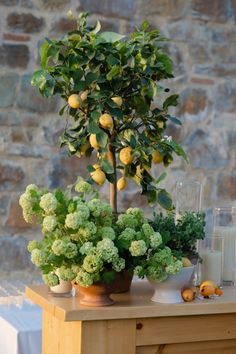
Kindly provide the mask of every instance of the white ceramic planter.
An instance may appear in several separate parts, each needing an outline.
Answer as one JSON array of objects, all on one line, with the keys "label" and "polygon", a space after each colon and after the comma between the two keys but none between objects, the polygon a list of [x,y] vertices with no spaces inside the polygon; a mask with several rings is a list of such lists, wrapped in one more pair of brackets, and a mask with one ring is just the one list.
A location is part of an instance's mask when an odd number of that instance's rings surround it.
[{"label": "white ceramic planter", "polygon": [[71,292],[72,288],[72,285],[70,281],[65,281],[61,279],[60,279],[59,275],[59,271],[57,269],[55,272],[58,276],[60,281],[58,285],[51,287],[50,286],[50,291],[57,294],[65,294]]},{"label": "white ceramic planter", "polygon": [[186,286],[188,286],[194,270],[194,266],[190,267],[186,267],[182,268],[180,272],[174,275],[169,276],[165,281],[161,282],[157,282],[149,280],[150,284],[152,285],[154,289],[154,293],[151,299],[152,301],[162,303],[179,303],[183,302],[183,300],[181,294],[181,290]]}]

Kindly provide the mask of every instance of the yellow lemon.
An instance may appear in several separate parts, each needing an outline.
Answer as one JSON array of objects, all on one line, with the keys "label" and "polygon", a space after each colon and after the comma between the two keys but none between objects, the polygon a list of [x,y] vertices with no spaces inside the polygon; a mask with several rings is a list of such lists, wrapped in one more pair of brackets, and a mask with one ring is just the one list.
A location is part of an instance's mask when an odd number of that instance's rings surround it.
[{"label": "yellow lemon", "polygon": [[205,286],[211,286],[215,288],[217,288],[218,287],[216,283],[214,281],[208,280],[203,281],[200,285],[200,289]]},{"label": "yellow lemon", "polygon": [[132,151],[131,147],[126,147],[122,149],[119,154],[120,161],[125,165],[128,165],[132,163],[133,162]]},{"label": "yellow lemon", "polygon": [[185,302],[190,302],[194,300],[194,292],[191,288],[188,288],[184,289],[181,293],[182,297]]},{"label": "yellow lemon", "polygon": [[157,164],[162,162],[163,161],[163,157],[158,150],[156,150],[152,152],[152,160],[154,164]]},{"label": "yellow lemon", "polygon": [[101,186],[105,182],[106,178],[106,176],[104,172],[99,168],[94,171],[90,173],[91,177],[97,184]]},{"label": "yellow lemon", "polygon": [[101,166],[98,164],[94,164],[93,167],[95,170],[99,170],[100,169],[101,171]]},{"label": "yellow lemon", "polygon": [[86,90],[87,91],[83,91],[80,96],[80,98],[83,102],[84,101],[86,100],[88,95],[88,91]]},{"label": "yellow lemon", "polygon": [[119,191],[120,189],[120,191],[126,188],[127,184],[126,178],[124,176],[120,178],[117,182],[117,187]]},{"label": "yellow lemon", "polygon": [[117,104],[119,106],[121,106],[123,102],[122,98],[120,96],[116,96],[111,98],[113,102]]},{"label": "yellow lemon", "polygon": [[82,145],[81,144],[80,151],[81,155],[84,155],[89,148],[90,146],[89,142],[86,143]]},{"label": "yellow lemon", "polygon": [[107,129],[111,129],[113,126],[113,120],[111,116],[112,115],[110,115],[106,113],[105,113],[101,115],[99,119],[99,122],[102,127],[102,128]]},{"label": "yellow lemon", "polygon": [[71,108],[78,109],[80,107],[81,103],[81,102],[80,98],[78,94],[73,94],[71,95],[70,95],[68,99],[68,103]]},{"label": "yellow lemon", "polygon": [[183,257],[182,259],[183,267],[191,267],[192,265],[191,261],[186,257]]},{"label": "yellow lemon", "polygon": [[96,134],[91,134],[89,138],[90,145],[95,149],[97,150],[99,149],[99,145],[96,138]]}]

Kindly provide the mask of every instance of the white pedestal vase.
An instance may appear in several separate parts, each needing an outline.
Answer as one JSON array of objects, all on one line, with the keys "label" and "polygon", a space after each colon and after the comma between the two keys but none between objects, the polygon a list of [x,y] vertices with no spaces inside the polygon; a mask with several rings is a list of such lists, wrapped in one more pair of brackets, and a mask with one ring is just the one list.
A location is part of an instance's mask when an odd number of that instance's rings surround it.
[{"label": "white pedestal vase", "polygon": [[189,286],[189,283],[191,278],[194,271],[194,266],[190,267],[185,267],[180,270],[180,272],[174,275],[169,276],[166,280],[162,282],[158,282],[151,280],[149,280],[150,284],[152,285],[154,289],[154,293],[151,299],[152,301],[162,303],[179,303],[183,302],[182,296],[181,295],[181,291],[184,287]]}]

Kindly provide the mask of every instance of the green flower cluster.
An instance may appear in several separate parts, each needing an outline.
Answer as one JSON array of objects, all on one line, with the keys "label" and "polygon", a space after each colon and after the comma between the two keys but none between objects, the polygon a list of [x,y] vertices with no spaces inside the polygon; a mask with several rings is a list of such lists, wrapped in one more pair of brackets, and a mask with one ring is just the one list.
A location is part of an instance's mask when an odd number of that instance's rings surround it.
[{"label": "green flower cluster", "polygon": [[76,181],[75,189],[77,195],[72,195],[66,191],[57,190],[53,192],[41,190],[35,185],[28,186],[24,194],[20,197],[20,201],[25,219],[30,222],[33,220],[41,224],[44,237],[41,242],[34,240],[29,242],[28,250],[31,254],[31,261],[42,270],[44,282],[50,286],[57,285],[59,280],[75,281],[81,285],[87,287],[97,281],[105,281],[112,280],[117,272],[127,269],[133,270],[140,277],[148,276],[152,279],[164,280],[169,274],[175,274],[182,266],[181,262],[173,257],[171,250],[162,244],[162,237],[160,233],[155,231],[143,214],[142,210],[135,208],[131,208],[114,219],[111,206],[99,200],[89,184],[81,178]]}]

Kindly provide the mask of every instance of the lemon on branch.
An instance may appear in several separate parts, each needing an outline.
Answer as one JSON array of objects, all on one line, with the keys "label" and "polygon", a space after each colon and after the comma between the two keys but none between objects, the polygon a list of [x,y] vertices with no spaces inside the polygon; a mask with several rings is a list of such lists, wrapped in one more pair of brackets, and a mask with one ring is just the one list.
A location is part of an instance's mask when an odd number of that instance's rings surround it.
[{"label": "lemon on branch", "polygon": [[125,177],[124,176],[120,178],[117,182],[117,189],[120,190],[120,191],[125,189],[127,185],[127,182]]},{"label": "lemon on branch", "polygon": [[99,145],[96,138],[96,134],[91,134],[89,138],[90,145],[95,149],[97,150],[99,149]]},{"label": "lemon on branch", "polygon": [[119,156],[120,160],[124,165],[128,165],[132,163],[133,162],[132,149],[132,148],[128,146],[129,147],[126,147],[120,150]]},{"label": "lemon on branch", "polygon": [[107,129],[111,129],[113,126],[113,120],[111,116],[112,115],[110,115],[106,113],[105,113],[101,115],[99,119],[99,122],[102,128]]},{"label": "lemon on branch", "polygon": [[71,94],[68,99],[68,105],[72,108],[76,109],[80,108],[81,104],[81,102],[80,98],[78,94]]},{"label": "lemon on branch", "polygon": [[83,102],[84,101],[87,99],[88,94],[88,90],[84,91],[83,91],[80,96],[80,98]]},{"label": "lemon on branch", "polygon": [[156,150],[152,152],[152,160],[154,164],[157,164],[162,162],[163,161],[163,157],[158,150]]},{"label": "lemon on branch", "polygon": [[81,155],[84,155],[86,152],[90,147],[90,146],[89,142],[84,143],[86,144],[81,145],[80,150]]},{"label": "lemon on branch", "polygon": [[95,171],[91,172],[90,175],[91,177],[95,182],[96,183],[101,186],[102,185],[103,185],[106,179],[106,175],[105,174],[101,169],[100,165],[96,164],[92,166],[95,168]]},{"label": "lemon on branch", "polygon": [[119,106],[121,106],[123,102],[122,98],[119,96],[114,96],[116,97],[112,97],[111,100]]}]

